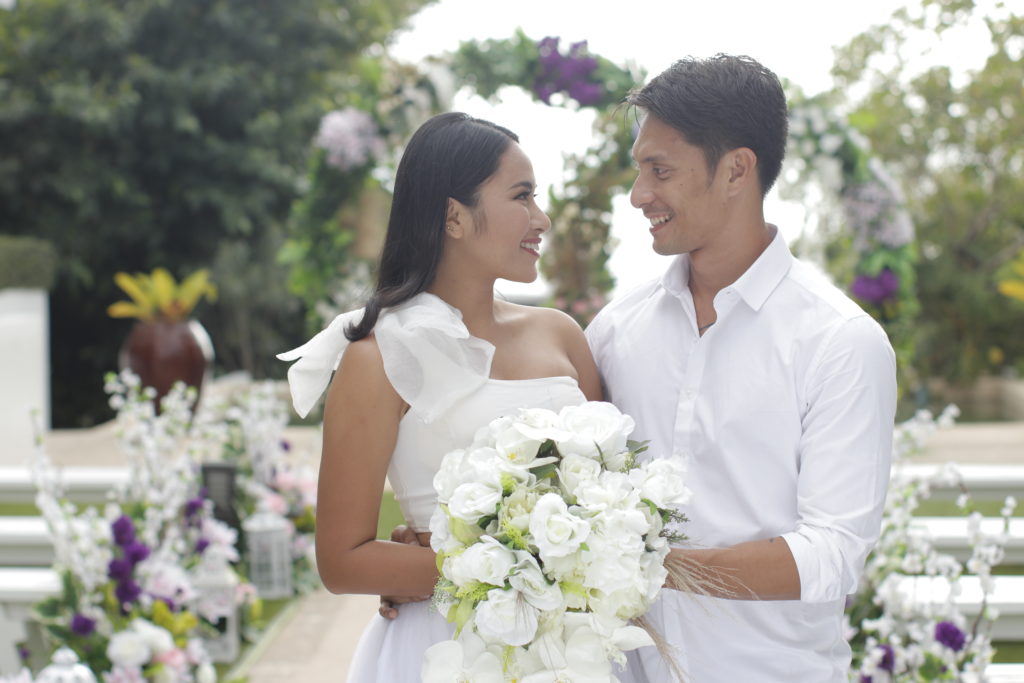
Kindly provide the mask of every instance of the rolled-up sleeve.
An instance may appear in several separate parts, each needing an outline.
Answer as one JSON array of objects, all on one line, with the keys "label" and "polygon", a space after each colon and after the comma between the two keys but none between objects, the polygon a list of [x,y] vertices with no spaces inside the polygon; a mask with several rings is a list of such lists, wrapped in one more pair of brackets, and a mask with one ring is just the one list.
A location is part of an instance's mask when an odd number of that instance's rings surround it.
[{"label": "rolled-up sleeve", "polygon": [[798,568],[802,601],[815,603],[838,600],[855,591],[867,556],[878,539],[889,477],[896,399],[895,356],[885,333],[871,317],[861,316],[842,322],[823,344],[808,372],[803,432],[799,445],[798,522],[795,530],[783,534]]}]

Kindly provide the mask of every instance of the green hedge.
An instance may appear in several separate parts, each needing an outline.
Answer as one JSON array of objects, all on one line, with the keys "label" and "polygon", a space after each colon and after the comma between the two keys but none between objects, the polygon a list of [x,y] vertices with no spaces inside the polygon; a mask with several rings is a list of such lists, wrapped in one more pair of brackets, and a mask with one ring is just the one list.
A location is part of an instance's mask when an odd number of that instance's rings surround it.
[{"label": "green hedge", "polygon": [[0,289],[10,288],[51,289],[54,283],[57,260],[56,250],[50,241],[32,237],[0,235]]}]

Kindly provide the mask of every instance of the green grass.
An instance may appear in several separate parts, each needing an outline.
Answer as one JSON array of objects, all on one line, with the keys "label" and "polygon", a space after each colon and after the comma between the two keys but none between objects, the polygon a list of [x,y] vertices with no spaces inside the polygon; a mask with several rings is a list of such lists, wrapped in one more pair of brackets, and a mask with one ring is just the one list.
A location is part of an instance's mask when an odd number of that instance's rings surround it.
[{"label": "green grass", "polygon": [[1024,643],[1020,642],[994,641],[993,645],[996,651],[993,660],[994,663],[1019,663],[1024,662]]},{"label": "green grass", "polygon": [[406,523],[392,492],[388,491],[384,493],[379,515],[377,534],[377,539],[389,539],[391,532],[395,526]]},{"label": "green grass", "polygon": [[0,516],[38,516],[40,513],[37,507],[32,503],[20,503],[0,502]]},{"label": "green grass", "polygon": [[[933,516],[964,516],[963,512],[953,500],[926,500],[921,502],[919,506],[915,511],[914,516],[922,517]],[[987,517],[999,517],[1004,503],[998,501],[976,501],[973,507]]]}]

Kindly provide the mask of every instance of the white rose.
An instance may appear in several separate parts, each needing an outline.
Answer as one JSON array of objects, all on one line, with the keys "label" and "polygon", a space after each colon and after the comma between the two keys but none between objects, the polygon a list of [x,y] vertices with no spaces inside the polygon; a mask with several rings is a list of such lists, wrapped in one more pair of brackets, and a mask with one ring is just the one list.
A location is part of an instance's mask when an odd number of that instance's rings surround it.
[{"label": "white rose", "polygon": [[442,507],[436,506],[433,512],[429,524],[429,529],[431,533],[430,542],[431,549],[436,553],[450,553],[462,547],[462,543],[454,536],[450,527],[447,514]]},{"label": "white rose", "polygon": [[660,508],[667,508],[687,504],[693,496],[685,484],[686,476],[686,465],[677,459],[657,459],[646,463],[628,473],[630,480],[640,491],[641,497],[651,501],[656,506]]},{"label": "white rose", "polygon": [[433,486],[438,495],[438,502],[446,504],[457,486],[464,483],[464,474],[465,468],[463,464],[467,451],[463,449],[459,449],[450,452],[443,457],[438,470],[433,479]]},{"label": "white rose", "polygon": [[646,591],[647,587],[643,577],[640,559],[641,554],[618,554],[600,545],[584,552],[584,560],[586,564],[584,583],[586,587],[609,593],[628,587]]},{"label": "white rose", "polygon": [[164,628],[155,625],[145,619],[137,618],[130,623],[130,628],[143,637],[147,645],[154,655],[159,655],[170,651],[176,649],[172,634]]},{"label": "white rose", "polygon": [[449,512],[452,516],[467,522],[476,522],[482,517],[494,514],[502,496],[500,485],[496,487],[492,484],[487,484],[479,482],[468,482],[459,485],[454,491],[448,503]]},{"label": "white rose", "polygon": [[560,582],[570,582],[582,584],[584,576],[584,565],[582,556],[583,550],[578,550],[565,556],[555,557],[548,556],[544,560],[544,570],[547,575],[552,577]]},{"label": "white rose", "polygon": [[564,428],[561,417],[558,413],[547,409],[533,408],[525,408],[520,410],[515,422],[517,430],[527,437],[542,443],[548,440],[558,441],[563,440],[571,436]]},{"label": "white rose", "polygon": [[567,493],[575,498],[578,487],[584,483],[595,481],[599,478],[601,471],[601,466],[599,462],[593,459],[576,454],[569,454],[562,458],[558,466],[558,474],[560,482]]},{"label": "white rose", "polygon": [[491,536],[482,536],[479,542],[468,547],[464,552],[445,560],[446,576],[457,585],[462,586],[474,581],[499,586],[503,586],[517,559],[514,553]]},{"label": "white rose", "polygon": [[604,402],[589,402],[584,404],[564,407],[560,413],[562,425],[571,435],[568,439],[556,440],[559,452],[563,457],[571,453],[597,459],[602,456],[613,457],[626,449],[628,435],[633,431],[635,424],[632,418],[622,413],[612,404]]},{"label": "white rose", "polygon": [[593,613],[626,621],[641,615],[647,611],[648,605],[643,594],[633,586],[608,593],[600,591],[592,591],[589,602],[590,607]]},{"label": "white rose", "polygon": [[525,551],[515,551],[517,562],[509,579],[511,587],[521,592],[527,601],[540,610],[554,610],[560,608],[563,603],[562,593],[558,585],[549,583],[547,579],[536,560],[531,554]]},{"label": "white rose", "polygon": [[114,633],[109,640],[106,653],[112,664],[125,668],[140,668],[150,661],[152,654],[144,636],[133,630],[127,630]]},{"label": "white rose", "polygon": [[640,564],[645,583],[645,597],[648,603],[653,602],[657,597],[663,588],[668,575],[668,571],[664,565],[664,554],[658,553],[645,553],[640,560]]},{"label": "white rose", "polygon": [[604,471],[598,480],[586,482],[580,485],[576,493],[577,503],[583,507],[590,513],[602,513],[606,510],[613,509],[634,509],[640,504],[640,494],[638,489],[631,483],[628,475],[624,473]]},{"label": "white rose", "polygon": [[531,514],[530,525],[530,532],[542,558],[546,562],[548,557],[558,557],[567,555],[575,551],[588,536],[590,529],[587,521],[570,513],[563,499],[557,494],[547,493],[538,500]]},{"label": "white rose", "polygon": [[477,630],[484,639],[495,640],[507,645],[520,646],[529,643],[533,638],[538,625],[538,610],[525,600],[519,591],[496,588],[488,591],[486,599],[477,604],[474,620]]}]

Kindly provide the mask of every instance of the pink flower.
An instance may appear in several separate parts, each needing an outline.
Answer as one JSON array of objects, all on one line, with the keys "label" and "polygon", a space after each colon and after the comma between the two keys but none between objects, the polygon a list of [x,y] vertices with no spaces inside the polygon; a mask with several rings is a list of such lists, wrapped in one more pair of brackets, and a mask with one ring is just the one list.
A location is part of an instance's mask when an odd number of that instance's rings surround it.
[{"label": "pink flower", "polygon": [[267,493],[264,500],[269,510],[279,515],[285,515],[288,510],[288,501],[282,496],[275,493]]},{"label": "pink flower", "polygon": [[185,671],[188,666],[188,659],[186,653],[181,649],[175,648],[159,654],[154,657],[154,661],[164,664],[164,665],[177,671]]}]

